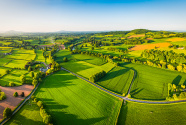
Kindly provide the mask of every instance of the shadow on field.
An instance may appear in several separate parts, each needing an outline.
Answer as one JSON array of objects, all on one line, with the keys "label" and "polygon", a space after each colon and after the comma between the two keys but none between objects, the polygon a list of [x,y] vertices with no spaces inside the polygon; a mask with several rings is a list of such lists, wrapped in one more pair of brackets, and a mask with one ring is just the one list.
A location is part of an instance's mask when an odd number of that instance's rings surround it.
[{"label": "shadow on field", "polygon": [[172,84],[179,85],[180,82],[182,77],[183,76],[179,75],[172,81]]},{"label": "shadow on field", "polygon": [[118,119],[117,125],[125,125],[127,115],[128,109],[127,102],[128,104],[127,100],[126,102],[122,104],[122,105]]},{"label": "shadow on field", "polygon": [[132,96],[133,96],[141,92],[143,89],[142,89],[136,88],[138,89],[135,89],[130,92]]},{"label": "shadow on field", "polygon": [[44,103],[44,107],[49,110],[46,111],[50,113],[48,114],[51,114],[53,123],[56,125],[60,125],[63,124],[68,125],[66,124],[71,125],[91,125],[101,121],[107,118],[107,117],[94,118],[80,119],[79,120],[78,115],[72,114],[66,114],[68,113],[64,110],[70,106],[60,104],[55,101],[54,99],[38,98],[38,99],[43,101]]}]

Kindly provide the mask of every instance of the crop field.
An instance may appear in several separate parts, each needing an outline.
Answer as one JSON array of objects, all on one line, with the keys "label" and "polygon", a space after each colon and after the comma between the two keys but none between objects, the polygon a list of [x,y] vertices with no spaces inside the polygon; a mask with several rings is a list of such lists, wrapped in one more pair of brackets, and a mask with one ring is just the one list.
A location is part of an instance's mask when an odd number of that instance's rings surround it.
[{"label": "crop field", "polygon": [[27,101],[25,105],[9,120],[5,125],[22,125],[20,124],[25,125],[25,124],[28,125],[44,125],[42,117],[40,115],[40,110],[38,106],[37,107],[36,103],[29,101]]},{"label": "crop field", "polygon": [[13,83],[17,86],[22,85],[20,80],[20,76],[29,72],[26,70],[17,70],[15,69],[13,70],[8,74],[4,76],[1,78],[0,79],[0,84],[1,86],[5,86],[5,85],[9,86],[9,82],[15,82]]},{"label": "crop field", "polygon": [[141,37],[145,37],[145,34],[139,34],[137,35],[132,35],[127,38]]},{"label": "crop field", "polygon": [[107,63],[100,66],[98,66],[82,61],[68,61],[70,62],[61,63],[62,67],[63,67],[69,70],[82,76],[86,78],[88,78],[94,74],[95,74],[103,70],[106,72],[110,71],[111,69],[115,67],[115,65],[111,63]]},{"label": "crop field", "polygon": [[128,91],[128,89],[131,83],[133,78],[134,72],[133,70],[122,67],[115,67],[115,68],[111,70],[111,71],[106,74],[106,76],[105,76],[97,82],[100,85],[108,89],[117,93],[121,94],[125,93],[125,95]]},{"label": "crop field", "polygon": [[171,39],[167,39],[167,41],[175,42],[186,41],[186,39],[184,38],[169,38]]},{"label": "crop field", "polygon": [[5,67],[14,68],[20,68],[24,69],[25,65],[28,61],[24,60],[13,60],[9,62],[7,63],[9,64],[4,65]]},{"label": "crop field", "polygon": [[25,60],[34,60],[36,55],[33,50],[14,50],[12,55],[8,55],[4,57],[10,59]]},{"label": "crop field", "polygon": [[45,62],[45,58],[43,57],[42,50],[36,50],[36,57],[35,61],[38,61]]},{"label": "crop field", "polygon": [[154,49],[155,47],[159,48],[163,47],[167,47],[171,45],[172,44],[165,42],[167,43],[159,43],[153,44],[139,45],[134,45],[136,46],[130,49],[131,50],[141,50],[150,49]]},{"label": "crop field", "polygon": [[1,67],[0,68],[0,76],[4,76],[2,75],[6,74],[6,70],[11,70],[9,68]]},{"label": "crop field", "polygon": [[168,85],[166,84],[171,83],[177,85],[179,85],[186,84],[186,74],[184,73],[173,71],[162,69],[157,68],[144,65],[136,64],[126,64],[125,66],[129,68],[131,67],[132,68],[137,71],[137,75],[134,82],[132,86],[131,92],[131,96],[134,98],[140,99],[151,100],[163,100],[167,97],[168,91]]},{"label": "crop field", "polygon": [[1,58],[0,59],[0,66],[3,66],[7,64],[11,61],[13,61],[11,59]]},{"label": "crop field", "polygon": [[35,94],[36,98],[37,97],[45,103],[46,107],[46,108],[52,116],[54,121],[52,122],[55,124],[72,124],[70,125],[77,124],[85,125],[90,124],[112,124],[116,123],[117,117],[118,112],[120,111],[120,107],[122,103],[122,101],[112,96],[107,94],[96,88],[90,84],[64,71],[60,71],[46,78],[41,84]]},{"label": "crop field", "polygon": [[185,124],[186,122],[186,113],[185,115],[186,109],[186,103],[162,104],[148,104],[133,102],[127,102],[126,105],[124,105],[122,106],[120,114],[117,125],[175,125],[180,124],[178,125]]}]

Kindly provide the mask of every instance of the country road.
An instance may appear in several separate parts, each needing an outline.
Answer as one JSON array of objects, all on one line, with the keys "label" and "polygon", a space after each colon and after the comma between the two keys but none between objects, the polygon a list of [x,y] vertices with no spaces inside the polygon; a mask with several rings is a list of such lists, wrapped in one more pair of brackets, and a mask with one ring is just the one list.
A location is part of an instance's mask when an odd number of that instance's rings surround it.
[{"label": "country road", "polygon": [[[109,91],[99,86],[94,83],[93,83],[90,81],[72,72],[64,68],[61,68],[61,69],[66,71],[84,80],[98,88],[107,93],[122,99],[129,101],[137,102],[142,103],[157,104],[164,104],[175,103],[182,102],[186,102],[186,100],[171,101],[155,101],[141,100],[130,98],[119,95]],[[128,93],[129,95],[130,91],[130,90],[134,81],[136,73],[133,69],[134,73],[133,80],[132,80]]]}]

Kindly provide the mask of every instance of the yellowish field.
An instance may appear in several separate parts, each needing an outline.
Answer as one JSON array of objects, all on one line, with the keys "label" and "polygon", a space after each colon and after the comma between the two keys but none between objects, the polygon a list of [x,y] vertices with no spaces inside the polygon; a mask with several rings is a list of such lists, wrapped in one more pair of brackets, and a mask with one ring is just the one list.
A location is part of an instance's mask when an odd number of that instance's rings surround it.
[{"label": "yellowish field", "polygon": [[141,37],[144,37],[146,35],[144,34],[140,34],[136,35],[132,35],[127,38]]},{"label": "yellowish field", "polygon": [[165,41],[177,42],[181,41],[185,41],[186,39],[184,38],[170,38],[172,39],[168,39]]},{"label": "yellowish field", "polygon": [[172,44],[166,42],[164,43],[158,43],[154,44],[140,45],[136,45],[132,48],[129,50],[141,50],[150,49],[154,49],[155,47],[159,48],[163,47],[167,47]]}]

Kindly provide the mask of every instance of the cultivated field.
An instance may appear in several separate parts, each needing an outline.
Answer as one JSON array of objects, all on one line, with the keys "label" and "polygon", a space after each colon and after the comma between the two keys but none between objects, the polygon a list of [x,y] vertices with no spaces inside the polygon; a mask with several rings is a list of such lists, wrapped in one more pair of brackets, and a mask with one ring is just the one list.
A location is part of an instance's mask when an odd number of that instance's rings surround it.
[{"label": "cultivated field", "polygon": [[102,86],[110,90],[120,94],[127,93],[130,85],[133,78],[134,72],[133,70],[122,67],[118,66],[120,67],[116,67],[106,74],[106,76],[99,80],[97,83]]},{"label": "cultivated field", "polygon": [[18,92],[18,96],[19,95],[23,92],[24,92],[25,96],[29,96],[28,95],[32,90],[35,87],[31,85],[21,85],[23,86],[13,87],[4,87],[0,86],[0,89],[4,92],[5,92],[7,98],[4,100],[0,101],[0,121],[3,117],[3,112],[6,107],[8,107],[12,109],[12,110],[26,97],[20,97],[22,96],[15,97],[13,96],[14,92]]},{"label": "cultivated field", "polygon": [[173,71],[162,69],[156,68],[149,66],[137,64],[126,64],[125,66],[130,68],[130,67],[137,71],[137,77],[136,77],[131,90],[131,95],[133,98],[149,100],[164,100],[168,95],[168,88],[167,84],[170,83],[177,85],[179,85],[186,84],[186,74],[184,73]]},{"label": "cultivated field", "polygon": [[186,103],[167,104],[148,104],[132,102],[127,102],[126,105],[124,105],[122,106],[120,114],[117,125],[179,125],[177,124],[181,125],[186,123],[186,113],[185,115],[186,109]]},{"label": "cultivated field", "polygon": [[61,63],[62,67],[63,67],[69,70],[82,76],[86,78],[88,78],[94,74],[95,74],[103,70],[107,72],[111,70],[111,69],[115,67],[115,65],[111,63],[107,63],[100,66],[95,65],[82,61],[68,61],[70,62]]},{"label": "cultivated field", "polygon": [[171,39],[167,39],[166,41],[177,42],[182,41],[186,41],[186,39],[184,38],[169,38]]},{"label": "cultivated field", "polygon": [[134,45],[136,46],[130,49],[131,50],[141,50],[150,49],[154,49],[155,47],[159,48],[163,47],[167,47],[171,45],[172,44],[165,42],[167,43],[159,43],[153,44],[139,45]]},{"label": "cultivated field", "polygon": [[127,38],[130,38],[141,37],[145,37],[145,34],[139,34],[137,35],[132,35]]},{"label": "cultivated field", "polygon": [[122,101],[112,96],[107,94],[96,88],[90,84],[64,71],[60,71],[46,78],[40,85],[37,91],[36,91],[35,95],[45,103],[46,107],[46,108],[52,116],[54,125],[55,124],[79,124],[83,125],[92,124],[115,124],[117,119],[117,115],[120,110],[120,107],[122,103]]},{"label": "cultivated field", "polygon": [[25,105],[9,120],[5,125],[26,125],[24,124],[29,125],[44,125],[42,117],[40,115],[40,111],[39,107],[36,104],[36,103],[29,100],[30,101],[27,101]]}]

